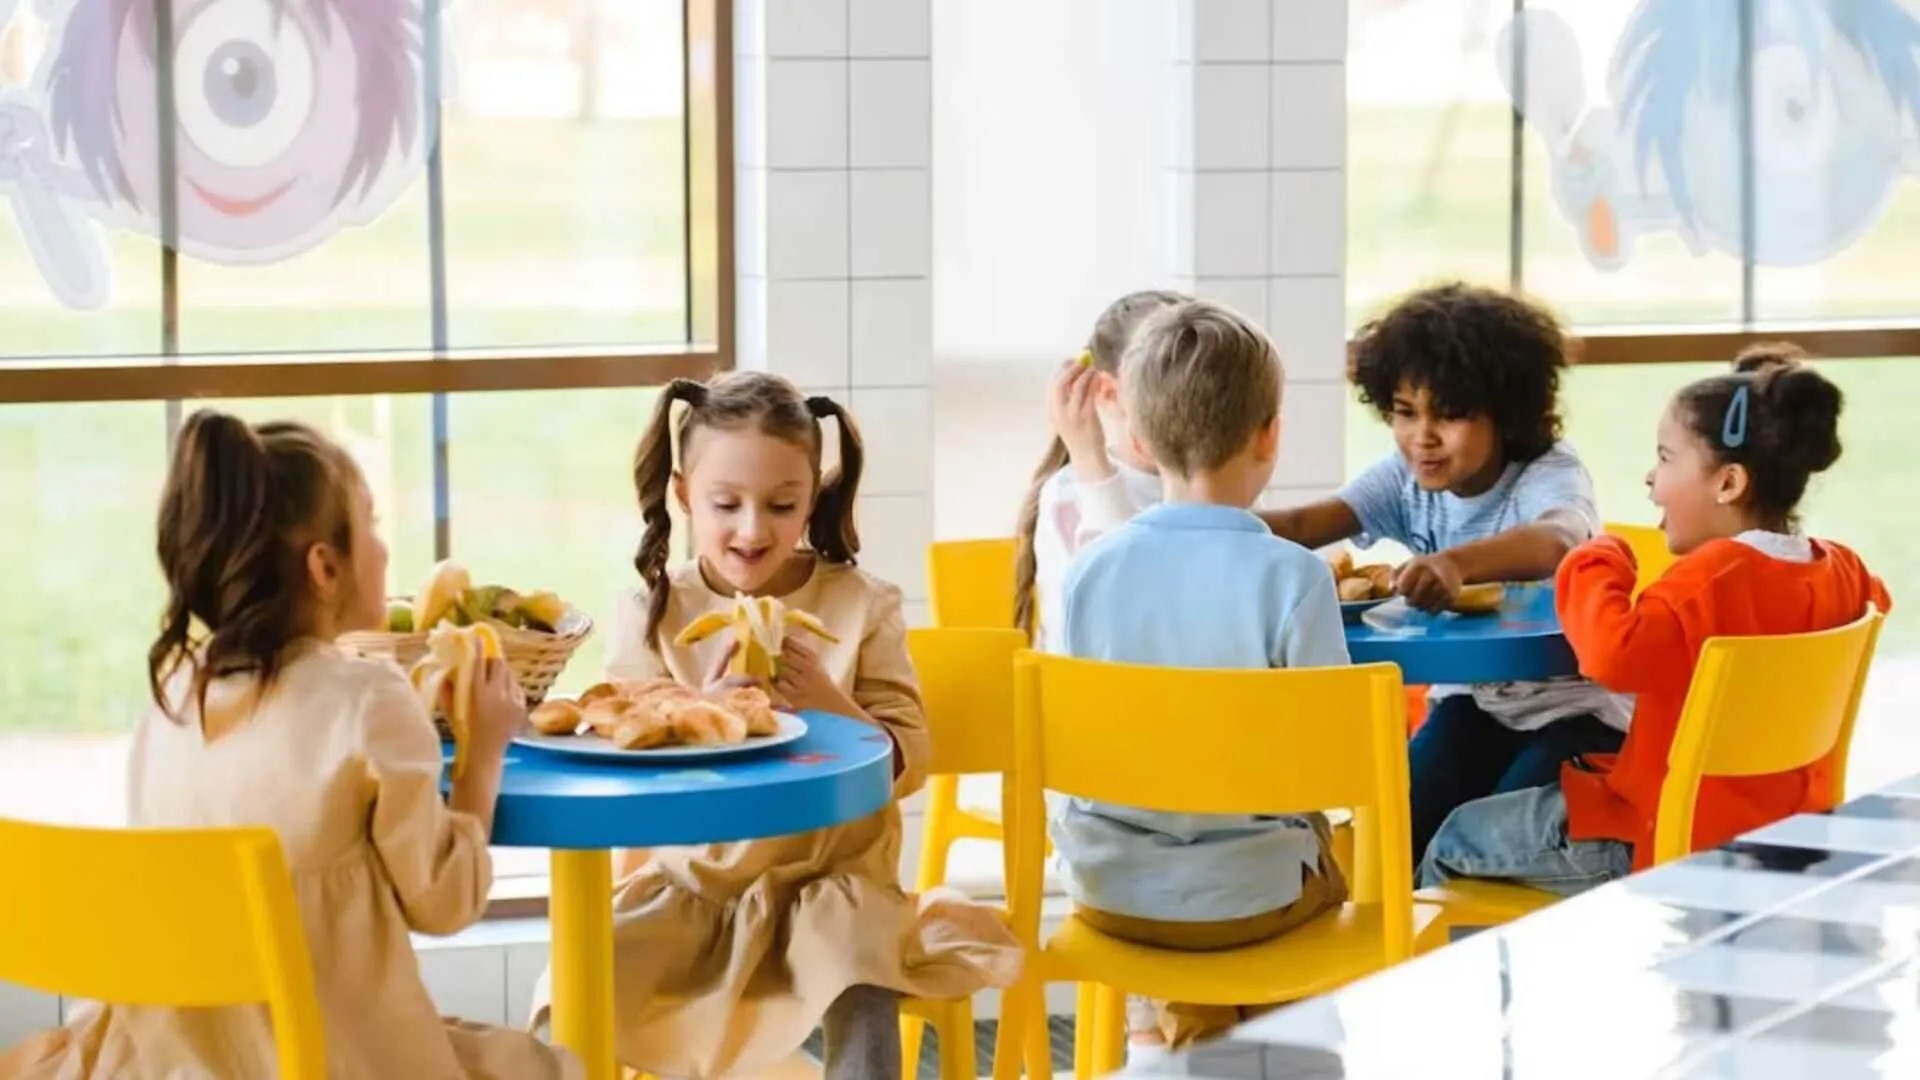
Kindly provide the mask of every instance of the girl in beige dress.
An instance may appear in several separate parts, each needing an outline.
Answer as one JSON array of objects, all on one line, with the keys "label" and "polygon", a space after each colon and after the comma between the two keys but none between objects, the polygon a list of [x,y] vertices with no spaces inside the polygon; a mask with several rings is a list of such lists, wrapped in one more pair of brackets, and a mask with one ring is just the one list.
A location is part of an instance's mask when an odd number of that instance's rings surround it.
[{"label": "girl in beige dress", "polygon": [[[373,531],[371,499],[355,465],[341,449],[303,425],[276,422],[253,428],[230,416],[203,410],[184,424],[160,508],[158,551],[170,592],[160,637],[149,654],[154,706],[139,722],[130,759],[129,814],[136,827],[266,826],[275,830],[285,852],[313,963],[329,1077],[374,1079],[577,1077],[578,1065],[526,1033],[441,1020],[421,980],[408,931],[448,935],[472,924],[483,911],[491,879],[488,838],[506,744],[523,714],[504,664],[493,660],[474,703],[468,763],[447,807],[440,798],[441,748],[427,712],[393,665],[351,658],[329,643],[341,633],[383,625],[387,550]],[[264,1006],[188,1009],[106,1005],[0,1055],[3,1080],[267,1078],[277,1074],[273,1032]]]},{"label": "girl in beige dress", "polygon": [[[900,1076],[898,1002],[901,995],[947,999],[1011,983],[1018,974],[1020,947],[995,913],[952,894],[911,897],[898,882],[902,824],[896,804],[868,818],[817,832],[768,840],[624,853],[614,896],[618,1056],[628,1065],[658,1076],[712,1077],[757,1069],[792,1055],[816,1027],[824,1025],[827,1077],[896,1080]],[[863,459],[857,428],[834,401],[802,397],[785,379],[741,371],[704,384],[679,379],[666,390],[636,457],[635,477],[646,529],[636,561],[644,587],[620,598],[610,621],[608,676],[625,680],[667,675],[696,688],[722,683],[732,646],[716,638],[686,648],[671,644],[678,631],[708,611],[731,607],[736,593],[775,596],[820,618],[838,643],[789,631],[771,691],[785,708],[820,710],[870,723],[893,742],[897,800],[923,784],[929,753],[925,721],[908,653],[899,590],[857,569],[853,503]],[[688,517],[697,559],[669,571],[669,494]],[[839,428],[839,467],[821,478],[821,420],[831,416]],[[670,419],[676,402],[688,407],[676,426]],[[535,1024],[545,1023],[545,1004],[536,1004]]]}]

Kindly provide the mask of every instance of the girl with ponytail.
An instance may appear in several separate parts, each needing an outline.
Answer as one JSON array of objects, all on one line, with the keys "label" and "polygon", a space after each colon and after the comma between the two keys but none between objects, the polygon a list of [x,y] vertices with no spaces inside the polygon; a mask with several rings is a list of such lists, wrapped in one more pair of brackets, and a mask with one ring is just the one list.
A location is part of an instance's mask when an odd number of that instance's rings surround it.
[{"label": "girl with ponytail", "polygon": [[[908,897],[897,881],[902,825],[897,803],[868,819],[810,834],[714,846],[626,853],[616,891],[615,934],[617,1045],[623,1064],[655,1076],[705,1077],[760,1070],[787,1058],[824,1025],[827,1077],[899,1076],[898,1000],[903,995],[950,999],[1010,983],[1018,971],[1019,945],[992,912],[957,898]],[[784,708],[822,710],[870,724],[893,741],[898,799],[924,783],[929,753],[926,724],[908,652],[900,589],[859,570],[855,504],[864,455],[857,424],[841,405],[762,372],[732,372],[705,383],[678,379],[665,388],[635,455],[634,480],[644,529],[635,560],[640,584],[617,599],[609,629],[607,676],[628,681],[665,677],[702,689],[727,681],[730,634],[678,646],[676,634],[705,613],[731,609],[738,595],[771,596],[816,616],[838,641],[789,632],[770,692]],[[674,508],[686,523],[692,558],[671,566]]]},{"label": "girl with ponytail", "polygon": [[[1623,540],[1605,535],[1575,548],[1560,565],[1555,588],[1559,620],[1585,674],[1611,691],[1638,696],[1620,753],[1582,757],[1563,766],[1558,783],[1480,799],[1455,809],[1431,842],[1418,884],[1431,887],[1457,877],[1494,877],[1569,894],[1650,865],[1656,812],[1678,723],[1702,646],[1708,638],[1804,633],[1842,626],[1892,603],[1884,585],[1849,547],[1800,532],[1798,509],[1810,480],[1839,460],[1842,392],[1790,344],[1762,344],[1743,350],[1730,373],[1706,377],[1679,390],[1658,423],[1655,462],[1645,481],[1676,563],[1637,596],[1635,555]],[[1699,786],[1692,839],[1694,851],[1715,847],[1784,817],[1831,809],[1842,784],[1829,759],[1765,776],[1708,779]]]},{"label": "girl with ponytail", "polygon": [[1118,382],[1121,360],[1136,328],[1156,311],[1187,301],[1181,293],[1145,289],[1116,299],[1098,318],[1083,354],[1062,364],[1049,387],[1048,413],[1055,435],[1035,471],[1016,524],[1015,620],[1039,647],[1059,651],[1044,625],[1048,611],[1058,612],[1067,568],[1080,548],[1161,500],[1161,484],[1153,463],[1130,445]]},{"label": "girl with ponytail", "polygon": [[[222,412],[200,411],[182,426],[159,508],[157,552],[168,595],[148,664],[153,702],[136,730],[130,755],[128,805],[131,825],[166,829],[264,825],[279,835],[309,952],[330,1077],[556,1078],[580,1075],[577,1062],[526,1033],[441,1019],[421,979],[409,932],[447,936],[482,917],[492,878],[488,840],[506,747],[525,714],[505,663],[494,660],[476,690],[467,765],[443,802],[441,741],[407,678],[389,662],[358,659],[331,644],[340,634],[384,626],[387,556],[363,476],[345,451],[311,428],[290,421],[252,425]],[[0,1053],[0,1078],[87,1077],[265,1077],[277,1075],[275,1032],[260,1006],[178,1009],[108,1004],[83,1011],[67,1026]]]}]

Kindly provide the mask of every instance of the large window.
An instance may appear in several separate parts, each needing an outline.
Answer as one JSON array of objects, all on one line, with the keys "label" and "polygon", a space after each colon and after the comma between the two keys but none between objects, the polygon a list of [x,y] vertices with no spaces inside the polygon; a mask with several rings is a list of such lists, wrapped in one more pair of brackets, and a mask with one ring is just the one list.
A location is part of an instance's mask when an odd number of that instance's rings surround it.
[{"label": "large window", "polygon": [[[1898,602],[1884,635],[1854,758],[1856,784],[1882,778],[1879,761],[1910,762],[1919,753],[1894,705],[1920,686],[1920,616],[1898,598],[1920,596],[1920,563],[1902,540],[1913,528],[1901,408],[1920,388],[1920,276],[1910,237],[1920,229],[1920,186],[1907,178],[1920,158],[1915,122],[1920,115],[1920,5],[1907,0],[1353,0],[1349,60],[1349,321],[1356,324],[1400,292],[1442,277],[1520,287],[1555,306],[1583,337],[1582,361],[1564,387],[1570,438],[1593,472],[1605,518],[1652,522],[1644,487],[1658,413],[1677,386],[1714,370],[1752,337],[1793,337],[1821,356],[1848,397],[1842,462],[1815,483],[1804,509],[1807,529],[1854,545],[1887,581]],[[1383,425],[1355,404],[1348,424],[1350,469],[1391,451]]]},{"label": "large window", "polygon": [[[1,5],[0,133],[0,234],[0,551],[12,590],[0,634],[0,810],[109,822],[121,812],[117,755],[145,700],[144,658],[160,611],[152,526],[170,438],[183,414],[210,403],[252,419],[289,416],[317,424],[354,452],[374,489],[392,554],[390,590],[410,591],[436,557],[454,555],[485,579],[556,591],[597,612],[627,579],[637,530],[629,461],[660,381],[729,364],[730,216],[724,201],[728,8],[724,0],[400,0],[361,5],[322,0],[61,0]],[[597,637],[578,654],[561,688],[577,688],[601,668]]]}]

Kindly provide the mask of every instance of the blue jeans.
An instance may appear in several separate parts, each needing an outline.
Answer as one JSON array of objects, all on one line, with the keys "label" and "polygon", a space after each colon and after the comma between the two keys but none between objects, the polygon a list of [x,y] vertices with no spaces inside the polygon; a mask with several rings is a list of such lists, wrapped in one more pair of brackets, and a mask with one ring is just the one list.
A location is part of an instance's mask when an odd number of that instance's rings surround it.
[{"label": "blue jeans", "polygon": [[1409,745],[1412,866],[1420,866],[1429,842],[1450,814],[1471,801],[1492,795],[1558,783],[1562,764],[1579,755],[1618,752],[1624,735],[1593,716],[1566,717],[1533,731],[1515,731],[1481,708],[1469,694],[1458,694],[1436,702]]},{"label": "blue jeans", "polygon": [[1434,887],[1459,878],[1493,879],[1533,887],[1569,896],[1630,874],[1632,863],[1631,846],[1615,840],[1572,841],[1568,837],[1568,811],[1559,783],[1544,786],[1491,796],[1468,803],[1451,814],[1434,837],[1416,876],[1418,888]]}]

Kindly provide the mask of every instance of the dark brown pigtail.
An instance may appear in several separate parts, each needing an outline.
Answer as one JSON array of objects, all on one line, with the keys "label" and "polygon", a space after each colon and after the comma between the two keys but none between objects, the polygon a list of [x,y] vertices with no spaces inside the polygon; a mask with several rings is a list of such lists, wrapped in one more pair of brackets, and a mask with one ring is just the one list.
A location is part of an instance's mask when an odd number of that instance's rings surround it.
[{"label": "dark brown pigtail", "polygon": [[1035,551],[1035,539],[1038,523],[1040,494],[1046,482],[1070,461],[1064,441],[1055,436],[1034,473],[1027,493],[1022,502],[1016,526],[1015,587],[1014,605],[1015,625],[1032,640],[1035,626],[1035,607],[1034,592],[1037,576],[1037,559]]},{"label": "dark brown pigtail", "polygon": [[658,631],[667,606],[669,590],[666,579],[671,529],[669,490],[673,474],[674,404],[685,401],[696,413],[706,402],[708,390],[704,384],[688,379],[673,379],[659,397],[653,417],[635,453],[633,479],[645,529],[633,563],[649,595],[645,636],[648,647],[659,653]]},{"label": "dark brown pigtail", "polygon": [[306,425],[282,421],[253,427],[228,414],[201,409],[183,423],[160,502],[156,550],[168,591],[159,633],[148,652],[149,688],[157,705],[174,721],[183,721],[182,702],[168,697],[165,686],[185,664],[192,667],[191,701],[203,712],[208,683],[215,678],[252,672],[269,686],[284,663],[287,647],[309,632],[306,553],[312,543],[327,542],[343,557],[351,554],[350,490],[359,473],[345,452]]},{"label": "dark brown pigtail", "polygon": [[[857,491],[863,470],[864,448],[858,428],[851,416],[838,402],[823,396],[806,398],[807,411],[818,421],[832,418],[838,428],[839,460],[837,468],[823,476],[808,524],[809,543],[820,557],[831,563],[854,564],[860,547],[855,511]],[[819,437],[824,446],[823,431]]]}]

